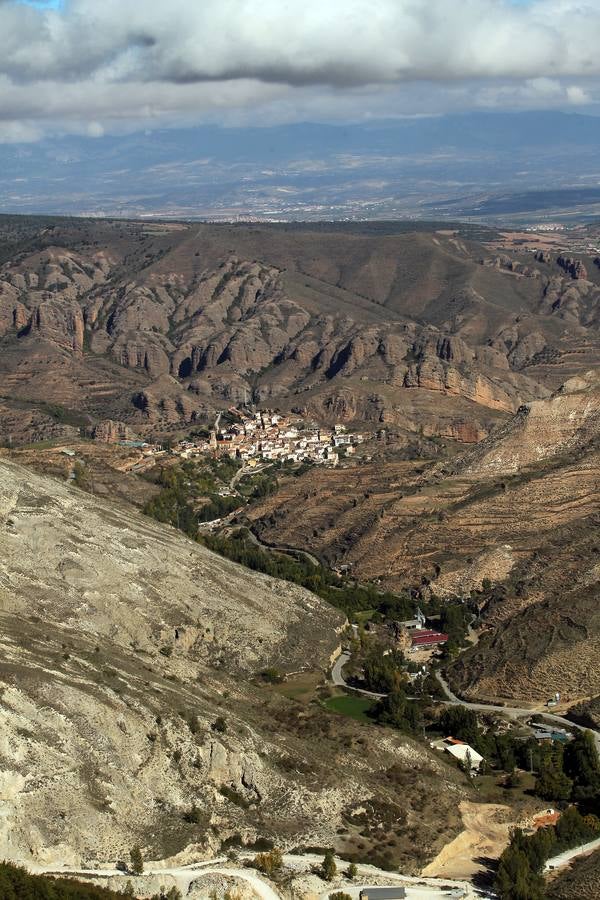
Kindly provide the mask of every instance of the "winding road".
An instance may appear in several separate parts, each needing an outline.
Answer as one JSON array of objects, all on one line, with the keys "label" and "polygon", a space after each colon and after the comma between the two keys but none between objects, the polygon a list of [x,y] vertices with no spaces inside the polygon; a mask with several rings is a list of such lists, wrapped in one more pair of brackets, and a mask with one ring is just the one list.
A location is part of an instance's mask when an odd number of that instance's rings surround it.
[{"label": "winding road", "polygon": [[454,694],[439,671],[436,676],[447,698],[446,703],[454,705],[460,705],[478,712],[495,712],[500,713],[514,721],[527,717],[540,716],[549,721],[564,728],[574,729],[580,731],[588,731],[593,735],[597,750],[600,756],[600,732],[578,724],[562,716],[550,713],[543,709],[527,709],[508,706],[479,703],[473,703],[462,700]]},{"label": "winding road", "polygon": [[266,544],[254,533],[250,527],[245,526],[249,539],[257,546],[269,552],[275,552],[284,553],[295,557],[299,556],[303,556],[316,567],[320,567],[321,564],[317,558],[309,552],[299,548],[295,548],[283,545]]},{"label": "winding road", "polygon": [[581,856],[589,854],[600,849],[600,838],[574,848],[573,848],[547,860],[544,867],[546,873],[552,871],[562,868],[567,865],[575,859]]},{"label": "winding road", "polygon": [[388,695],[373,692],[350,685],[345,681],[342,670],[351,657],[351,654],[347,652],[342,652],[335,662],[331,672],[331,678],[334,685],[357,693],[363,696],[374,699],[381,699]]},{"label": "winding road", "polygon": [[[339,873],[334,885],[327,886],[320,898],[326,900],[332,891],[342,889],[355,899],[365,882],[379,886],[383,883],[388,885],[401,884],[407,889],[407,897],[421,898],[425,896],[430,900],[441,898],[461,900],[467,898],[474,900],[479,895],[468,882],[417,876],[405,876],[395,872],[388,872],[367,864],[358,864],[356,876],[362,880],[348,881],[343,874],[347,868],[348,863],[336,857],[336,863]],[[208,875],[217,875],[233,877],[246,882],[261,900],[281,900],[282,895],[256,870],[227,862],[223,857],[182,866],[164,867],[157,863],[146,863],[143,878],[171,877],[184,897],[190,892],[190,888],[198,878]],[[37,874],[90,879],[122,878],[125,882],[130,879],[135,884],[136,877],[114,867],[92,869],[69,866],[32,866],[31,870]],[[284,854],[283,859],[284,867],[299,876],[309,873],[322,864],[322,856],[311,854]],[[251,862],[256,854],[243,852],[240,856],[240,863]]]},{"label": "winding road", "polygon": [[[491,712],[501,714],[514,721],[539,715],[556,725],[573,730],[588,731],[593,735],[597,750],[600,756],[600,732],[578,724],[562,716],[549,713],[542,709],[523,708],[465,701],[454,694],[441,673],[437,670],[435,674],[447,699],[438,702],[447,705],[459,705],[477,712],[486,713]],[[385,695],[352,686],[345,681],[343,674],[343,668],[350,658],[350,653],[344,651],[337,659],[331,671],[331,680],[334,685],[373,699],[382,699]]]},{"label": "winding road", "polygon": [[[244,881],[250,885],[261,900],[281,900],[280,895],[265,881],[250,869],[228,866],[226,857],[177,867],[160,867],[151,863],[145,865],[143,878],[158,878],[171,877],[183,896],[187,895],[193,882],[206,875],[217,875],[233,877]],[[56,866],[52,867],[31,867],[38,874],[57,876],[67,876],[91,879],[120,878],[135,881],[135,876],[116,868],[87,869],[67,866]]]}]

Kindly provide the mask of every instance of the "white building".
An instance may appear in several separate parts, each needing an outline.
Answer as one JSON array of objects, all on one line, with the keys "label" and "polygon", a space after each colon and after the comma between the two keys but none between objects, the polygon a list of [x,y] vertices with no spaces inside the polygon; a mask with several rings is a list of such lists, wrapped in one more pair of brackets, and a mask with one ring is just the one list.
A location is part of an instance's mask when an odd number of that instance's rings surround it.
[{"label": "white building", "polygon": [[446,752],[455,758],[464,766],[470,763],[470,768],[472,772],[478,772],[484,759],[475,749],[461,740],[450,737],[431,742],[430,746],[434,749]]},{"label": "white building", "polygon": [[462,742],[450,745],[445,748],[448,753],[464,765],[470,765],[471,771],[478,772],[483,761],[483,757],[469,745]]}]

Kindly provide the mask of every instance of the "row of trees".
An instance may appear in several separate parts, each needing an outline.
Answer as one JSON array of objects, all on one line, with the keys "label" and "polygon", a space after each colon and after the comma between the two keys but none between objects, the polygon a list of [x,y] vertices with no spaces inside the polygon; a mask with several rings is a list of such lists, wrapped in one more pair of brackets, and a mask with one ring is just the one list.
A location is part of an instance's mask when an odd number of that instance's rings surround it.
[{"label": "row of trees", "polygon": [[97,886],[65,878],[55,878],[33,875],[21,868],[3,861],[0,865],[0,899],[5,900],[123,900],[123,895]]},{"label": "row of trees", "polygon": [[554,746],[542,758],[536,783],[536,793],[545,800],[554,801],[570,800],[586,804],[600,804],[600,764],[592,733],[578,731],[573,740],[563,746]]},{"label": "row of trees", "polygon": [[[219,482],[228,484],[240,465],[237,461],[226,458],[220,460],[206,460],[201,463],[188,461],[172,466],[162,467],[152,479],[162,490],[146,503],[142,511],[160,522],[172,525],[219,554],[254,570],[301,585],[316,593],[329,603],[351,616],[360,611],[374,610],[374,619],[381,621],[403,620],[415,614],[415,603],[405,594],[398,595],[391,592],[381,592],[373,585],[362,585],[340,578],[328,569],[288,555],[265,550],[252,543],[241,529],[229,537],[198,534],[198,523],[215,520],[230,513],[249,500],[266,496],[277,490],[277,480],[270,476],[260,474],[244,483],[241,489],[243,496],[220,496],[217,491]],[[201,498],[208,498],[208,502],[200,505],[196,502]]]},{"label": "row of trees", "polygon": [[421,731],[423,727],[423,712],[419,702],[408,698],[404,686],[397,686],[388,695],[378,702],[369,714],[380,724],[396,728],[404,732],[415,734]]},{"label": "row of trees", "polygon": [[388,592],[381,594],[374,585],[363,585],[341,578],[324,566],[316,566],[307,559],[294,557],[288,554],[268,551],[256,545],[242,528],[229,536],[204,534],[198,539],[210,549],[253,570],[292,582],[307,588],[335,607],[341,609],[350,617],[359,611],[383,608],[401,610],[404,616],[414,614],[414,603],[404,598]]}]

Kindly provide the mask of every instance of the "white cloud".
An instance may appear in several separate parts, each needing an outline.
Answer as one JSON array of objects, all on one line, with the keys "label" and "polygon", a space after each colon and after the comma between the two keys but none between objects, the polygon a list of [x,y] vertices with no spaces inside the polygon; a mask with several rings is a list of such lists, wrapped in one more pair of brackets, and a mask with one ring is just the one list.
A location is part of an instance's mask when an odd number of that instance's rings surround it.
[{"label": "white cloud", "polygon": [[0,65],[0,121],[22,123],[21,128],[65,128],[98,135],[107,129],[140,127],[149,122],[172,124],[219,118],[229,120],[288,121],[306,118],[355,119],[473,107],[581,106],[598,102],[600,79],[600,3],[596,0],[540,0],[521,7],[504,0],[150,0],[69,0],[62,12],[0,1],[0,32],[4,41]]},{"label": "white cloud", "polygon": [[592,103],[592,96],[580,86],[576,85],[569,85],[566,89],[566,94],[569,101],[572,105],[582,106]]}]

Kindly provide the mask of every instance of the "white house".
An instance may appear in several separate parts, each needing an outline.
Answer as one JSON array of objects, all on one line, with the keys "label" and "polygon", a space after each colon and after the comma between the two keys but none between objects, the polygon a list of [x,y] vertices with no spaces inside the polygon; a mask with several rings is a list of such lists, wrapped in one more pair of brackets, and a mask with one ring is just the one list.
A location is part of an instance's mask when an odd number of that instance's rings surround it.
[{"label": "white house", "polygon": [[484,758],[475,750],[467,744],[462,742],[456,742],[445,747],[445,751],[458,760],[465,766],[469,764],[471,771],[477,772],[480,768]]},{"label": "white house", "polygon": [[447,752],[465,766],[469,763],[472,772],[478,772],[484,759],[474,748],[462,741],[451,737],[446,738],[432,742],[430,747]]}]

